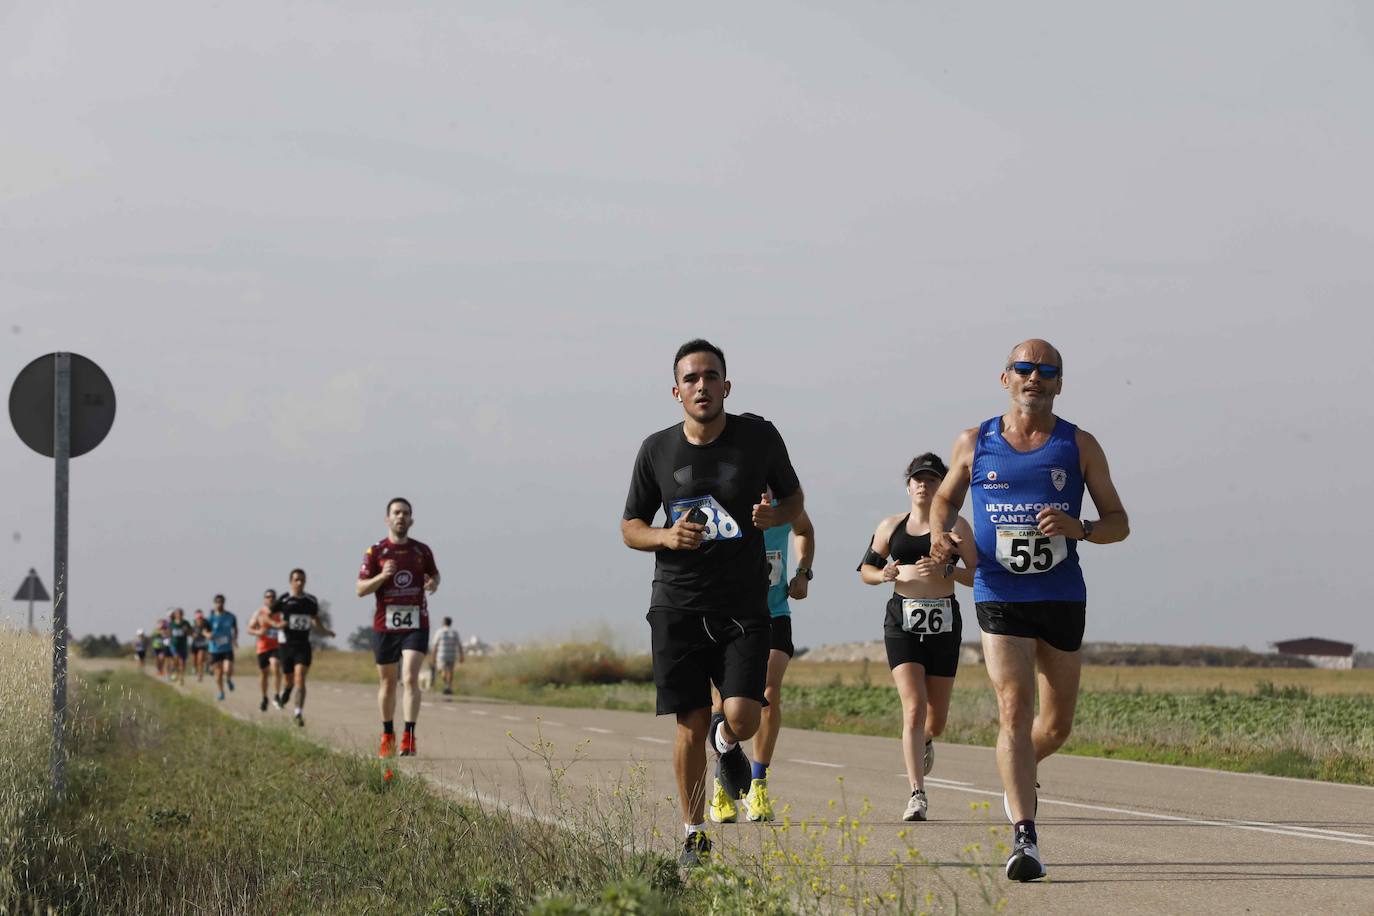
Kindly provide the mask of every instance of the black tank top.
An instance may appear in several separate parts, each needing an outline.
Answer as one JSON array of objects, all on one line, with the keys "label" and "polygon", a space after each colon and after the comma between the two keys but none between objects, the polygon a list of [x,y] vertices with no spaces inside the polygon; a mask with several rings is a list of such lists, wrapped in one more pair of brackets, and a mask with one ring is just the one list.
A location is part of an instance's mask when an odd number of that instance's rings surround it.
[{"label": "black tank top", "polygon": [[907,532],[907,523],[911,514],[907,514],[898,524],[889,538],[889,556],[900,564],[913,564],[920,559],[929,555],[930,545],[930,536],[928,532],[922,535],[912,535]]}]

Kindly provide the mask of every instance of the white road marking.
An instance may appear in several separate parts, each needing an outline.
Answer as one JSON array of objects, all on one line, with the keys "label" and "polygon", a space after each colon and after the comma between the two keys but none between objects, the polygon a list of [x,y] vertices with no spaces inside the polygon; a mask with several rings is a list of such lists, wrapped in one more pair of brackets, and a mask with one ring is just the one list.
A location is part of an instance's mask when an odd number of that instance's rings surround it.
[{"label": "white road marking", "polygon": [[[925,777],[925,782],[932,783],[943,786],[954,787],[963,787],[972,786],[974,783],[951,780],[929,777]],[[906,778],[904,773],[902,778]]]},{"label": "white road marking", "polygon": [[539,724],[556,727],[564,727],[563,723],[550,720],[541,720]]},{"label": "white road marking", "polygon": [[666,745],[672,743],[669,740],[655,737],[645,736],[638,736],[637,740],[658,744],[662,744]]},{"label": "white road marking", "polygon": [[602,734],[614,734],[612,730],[589,726],[585,726],[584,729],[591,732]]},{"label": "white road marking", "polygon": [[[1158,820],[1201,826],[1217,827],[1310,839],[1324,840],[1362,846],[1374,847],[1374,839],[1359,839],[1332,831],[1322,831],[1318,828],[1305,828],[1259,822],[1233,820],[1227,821],[1194,818],[1106,806],[1057,800],[1039,796],[1038,803]],[[956,786],[946,786],[950,790],[1001,798],[1003,792]]]},{"label": "white road marking", "polygon": [[487,711],[475,709],[471,709],[473,710],[469,710],[472,714],[481,716],[485,716],[489,714]]},{"label": "white road marking", "polygon": [[843,764],[830,763],[805,759],[789,759],[788,762],[792,763],[830,768],[844,768]]},{"label": "white road marking", "polygon": [[501,717],[502,719],[510,721],[523,721],[522,717],[507,715],[502,714]]}]

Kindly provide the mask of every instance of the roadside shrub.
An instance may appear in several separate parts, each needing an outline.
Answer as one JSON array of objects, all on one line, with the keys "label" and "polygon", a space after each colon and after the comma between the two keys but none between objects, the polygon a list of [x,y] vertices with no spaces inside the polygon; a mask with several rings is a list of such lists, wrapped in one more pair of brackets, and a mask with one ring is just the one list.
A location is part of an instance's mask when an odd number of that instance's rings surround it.
[{"label": "roadside shrub", "polygon": [[651,664],[648,656],[626,656],[604,642],[570,642],[560,644],[536,647],[505,655],[491,657],[485,668],[482,679],[494,682],[506,681],[524,686],[596,684],[610,684],[624,682],[648,682],[652,680]]}]

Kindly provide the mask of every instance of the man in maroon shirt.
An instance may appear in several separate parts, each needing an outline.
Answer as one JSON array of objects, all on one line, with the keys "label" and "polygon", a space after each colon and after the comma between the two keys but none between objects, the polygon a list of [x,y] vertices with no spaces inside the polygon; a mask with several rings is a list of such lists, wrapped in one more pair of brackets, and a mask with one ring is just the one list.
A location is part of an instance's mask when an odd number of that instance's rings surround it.
[{"label": "man in maroon shirt", "polygon": [[400,746],[400,756],[412,756],[416,754],[415,728],[422,696],[418,681],[429,641],[429,621],[426,594],[436,591],[440,578],[432,552],[425,544],[408,538],[407,534],[413,523],[412,508],[408,500],[397,497],[388,502],[386,517],[388,536],[367,549],[359,573],[356,590],[359,597],[376,593],[373,632],[374,655],[380,679],[379,702],[383,728],[379,757],[391,757],[395,752],[394,716],[398,675],[403,679],[405,727]]}]

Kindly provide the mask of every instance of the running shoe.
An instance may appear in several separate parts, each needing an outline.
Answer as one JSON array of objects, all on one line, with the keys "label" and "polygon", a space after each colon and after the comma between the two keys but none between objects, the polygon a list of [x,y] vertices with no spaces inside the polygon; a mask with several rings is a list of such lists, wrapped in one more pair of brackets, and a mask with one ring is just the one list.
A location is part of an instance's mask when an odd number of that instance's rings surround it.
[{"label": "running shoe", "polygon": [[261,700],[260,707],[260,711],[266,711],[268,707],[268,699],[265,695]]},{"label": "running shoe", "polygon": [[679,866],[686,868],[693,868],[701,865],[711,852],[711,842],[705,831],[698,831],[690,834],[686,837],[683,848],[679,858]]},{"label": "running shoe", "polygon": [[294,716],[294,720],[296,725],[300,727],[304,727],[304,723],[303,714],[298,712]]},{"label": "running shoe", "polygon": [[396,737],[394,733],[384,733],[381,738],[380,746],[378,754],[378,758],[389,758],[395,756],[396,752]]},{"label": "running shoe", "polygon": [[217,698],[220,702],[225,700],[225,694],[222,690],[218,692]]},{"label": "running shoe", "polygon": [[774,816],[772,803],[768,793],[766,778],[752,780],[749,792],[744,801],[747,820],[751,822],[765,822],[772,821]]},{"label": "running shoe", "polygon": [[[1009,798],[1006,792],[1004,792],[1003,801],[1004,799],[1004,812],[1010,824],[1015,824],[1015,820],[1010,809]],[[1038,791],[1037,791],[1031,820],[1034,820],[1038,813]],[[1040,784],[1036,781],[1035,786],[1036,790],[1040,789]]]},{"label": "running shoe", "polygon": [[933,768],[935,753],[933,745],[933,739],[928,739],[925,743],[924,747],[923,764],[923,775],[929,775]]},{"label": "running shoe", "polygon": [[1026,882],[1036,880],[1045,876],[1046,872],[1041,859],[1037,844],[1029,839],[1029,835],[1021,834],[1016,837],[1013,853],[1006,862],[1006,874],[1009,879],[1020,882]]},{"label": "running shoe", "polygon": [[922,789],[915,789],[912,793],[902,818],[905,821],[911,822],[927,820],[928,802],[926,795]]},{"label": "running shoe", "polygon": [[274,694],[272,700],[273,704],[276,709],[280,710],[284,709],[284,702],[280,694]]},{"label": "running shoe", "polygon": [[402,734],[400,745],[400,756],[404,757],[409,756],[415,756],[417,753],[415,736],[413,732],[407,732]]},{"label": "running shoe", "polygon": [[721,781],[718,776],[714,781],[714,792],[709,807],[709,817],[715,823],[737,823],[738,813],[734,798],[727,794],[722,785]]},{"label": "running shoe", "polygon": [[715,742],[718,726],[725,721],[723,713],[713,713],[710,720],[706,742],[707,749],[713,755],[720,756],[720,752],[716,746]]},{"label": "running shoe", "polygon": [[226,680],[229,691],[234,691],[235,687],[232,678],[227,678]]},{"label": "running shoe", "polygon": [[719,757],[718,774],[721,784],[732,800],[742,797],[750,790],[752,781],[752,767],[742,748],[738,744],[731,750]]},{"label": "running shoe", "polygon": [[443,695],[452,695],[453,692],[451,687],[445,687],[443,690]]}]

